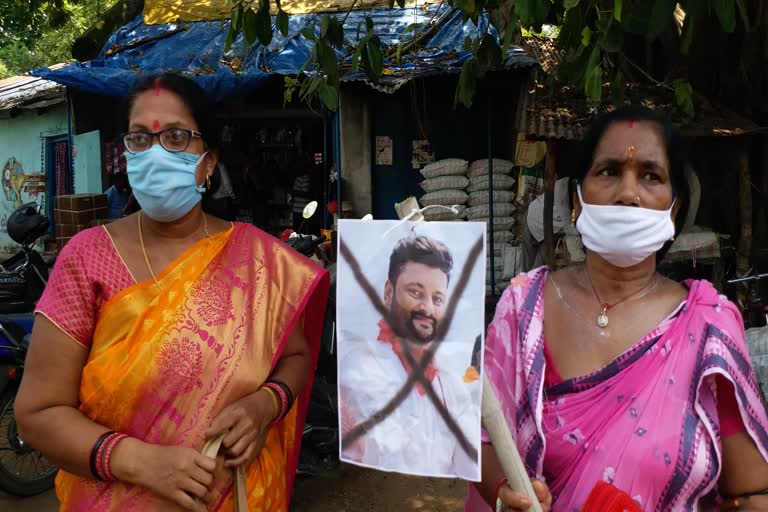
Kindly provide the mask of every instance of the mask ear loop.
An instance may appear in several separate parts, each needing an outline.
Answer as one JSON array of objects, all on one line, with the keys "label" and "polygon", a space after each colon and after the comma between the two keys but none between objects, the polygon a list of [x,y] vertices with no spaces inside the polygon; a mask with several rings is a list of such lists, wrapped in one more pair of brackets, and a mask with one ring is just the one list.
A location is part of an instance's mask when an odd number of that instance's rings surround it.
[{"label": "mask ear loop", "polygon": [[[419,209],[414,209],[397,223],[391,227],[381,235],[381,238],[386,238],[391,232],[399,227],[404,223],[411,221],[413,225],[411,228],[411,233],[415,235],[415,229],[419,223],[424,222],[425,220],[422,214],[427,211],[433,209],[438,209],[453,213],[454,215],[458,215],[460,213],[459,209],[459,205],[448,206],[442,205],[430,205]],[[416,220],[412,221],[410,220],[416,216],[420,216]]]},{"label": "mask ear loop", "polygon": [[[210,189],[210,175],[206,175],[205,186],[199,186],[195,182],[196,189],[199,193],[203,194]],[[208,150],[201,155],[196,164],[195,171],[199,165],[204,161],[208,153]]]}]

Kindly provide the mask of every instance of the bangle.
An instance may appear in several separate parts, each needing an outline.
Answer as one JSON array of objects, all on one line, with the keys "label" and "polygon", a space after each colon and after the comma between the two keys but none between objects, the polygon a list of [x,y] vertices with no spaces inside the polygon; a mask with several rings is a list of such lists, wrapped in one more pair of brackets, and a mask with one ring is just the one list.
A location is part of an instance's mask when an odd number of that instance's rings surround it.
[{"label": "bangle", "polygon": [[284,417],[289,412],[293,405],[295,398],[292,391],[289,386],[285,383],[277,379],[270,379],[266,382],[269,384],[273,384],[278,386],[282,389],[286,396],[287,401],[285,409],[282,416]]},{"label": "bangle", "polygon": [[277,419],[281,411],[280,407],[280,400],[277,394],[274,390],[269,387],[262,387],[261,389],[269,394],[272,399],[274,408],[273,421]]},{"label": "bangle", "polygon": [[274,421],[277,422],[281,420],[287,414],[288,408],[288,397],[283,388],[277,384],[272,382],[268,381],[263,387],[271,390],[279,397],[281,406],[280,407],[279,413]]},{"label": "bangle", "polygon": [[507,477],[502,476],[496,485],[494,490],[493,497],[494,499],[498,500],[501,489],[508,484],[508,480]]},{"label": "bangle", "polygon": [[111,470],[111,460],[112,454],[115,448],[120,442],[129,437],[125,434],[121,433],[112,436],[108,442],[108,446],[105,452],[104,459],[102,459],[102,473],[104,476],[106,481],[115,481],[115,478]]},{"label": "bangle", "polygon": [[101,435],[95,442],[92,448],[89,461],[90,463],[90,469],[93,476],[97,479],[104,481],[99,472],[97,464],[99,453],[105,440],[113,434],[116,434],[112,430]]}]

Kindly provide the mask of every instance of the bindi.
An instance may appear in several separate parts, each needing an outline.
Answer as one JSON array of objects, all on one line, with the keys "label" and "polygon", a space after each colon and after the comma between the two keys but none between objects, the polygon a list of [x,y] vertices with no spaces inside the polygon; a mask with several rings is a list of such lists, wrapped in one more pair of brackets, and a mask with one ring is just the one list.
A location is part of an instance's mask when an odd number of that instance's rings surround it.
[{"label": "bindi", "polygon": [[629,128],[633,128],[635,123],[635,120],[634,119],[630,119],[628,125],[629,123]]},{"label": "bindi", "polygon": [[154,84],[155,88],[155,94],[156,96],[160,96],[160,93],[162,89],[162,85],[160,79],[156,79]]},{"label": "bindi", "polygon": [[158,120],[154,120],[153,123],[152,127],[155,132],[159,131],[160,128],[160,124]]}]

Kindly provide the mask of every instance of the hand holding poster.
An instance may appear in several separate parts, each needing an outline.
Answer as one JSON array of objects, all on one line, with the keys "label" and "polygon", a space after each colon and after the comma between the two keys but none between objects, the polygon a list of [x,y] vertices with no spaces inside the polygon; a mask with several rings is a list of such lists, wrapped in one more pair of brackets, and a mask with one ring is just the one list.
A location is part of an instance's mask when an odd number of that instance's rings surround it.
[{"label": "hand holding poster", "polygon": [[338,297],[344,297],[338,303],[339,361],[339,392],[341,432],[341,457],[344,461],[377,469],[426,476],[457,477],[478,482],[480,478],[480,416],[482,352],[484,324],[485,228],[483,223],[427,223],[346,220],[340,222],[339,237]]}]

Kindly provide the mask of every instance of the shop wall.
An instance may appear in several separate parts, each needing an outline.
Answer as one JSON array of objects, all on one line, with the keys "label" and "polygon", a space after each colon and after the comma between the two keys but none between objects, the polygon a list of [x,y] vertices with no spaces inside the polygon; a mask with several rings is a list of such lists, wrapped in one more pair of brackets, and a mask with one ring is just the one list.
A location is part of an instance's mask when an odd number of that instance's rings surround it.
[{"label": "shop wall", "polygon": [[33,201],[46,203],[45,143],[48,138],[67,134],[66,111],[62,104],[42,111],[26,111],[14,117],[0,117],[0,166],[2,166],[2,193],[0,193],[0,252],[12,252],[15,244],[7,235],[6,225],[8,218],[15,209],[26,202]]},{"label": "shop wall", "polygon": [[[15,243],[8,237],[6,227],[8,218],[16,208],[27,202],[34,201],[44,205],[44,211],[48,212],[47,191],[46,144],[49,140],[68,136],[66,108],[63,104],[42,110],[32,111],[25,111],[13,116],[6,114],[0,118],[0,164],[2,171],[2,193],[0,193],[0,252],[5,253],[14,251]],[[74,185],[74,193],[102,193],[100,134],[96,131],[73,137]]]},{"label": "shop wall", "polygon": [[375,149],[375,136],[387,136],[392,138],[392,165],[377,165],[374,154],[371,161],[372,177],[373,216],[378,219],[397,219],[394,205],[410,196],[420,197],[424,193],[418,185],[423,178],[418,170],[412,167],[413,141],[427,139],[430,143],[435,159],[460,158],[471,161],[488,157],[489,110],[492,118],[492,144],[494,157],[510,159],[514,154],[515,135],[513,130],[514,106],[519,90],[515,82],[489,89],[479,89],[473,108],[454,107],[456,79],[452,77],[440,77],[405,84],[397,93],[390,95],[371,93],[369,103],[371,111],[373,131],[369,145]]},{"label": "shop wall", "polygon": [[93,131],[79,135],[73,136],[74,148],[74,190],[76,194],[93,193],[99,194],[103,192],[102,175],[101,139],[99,131]]}]

